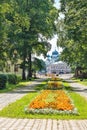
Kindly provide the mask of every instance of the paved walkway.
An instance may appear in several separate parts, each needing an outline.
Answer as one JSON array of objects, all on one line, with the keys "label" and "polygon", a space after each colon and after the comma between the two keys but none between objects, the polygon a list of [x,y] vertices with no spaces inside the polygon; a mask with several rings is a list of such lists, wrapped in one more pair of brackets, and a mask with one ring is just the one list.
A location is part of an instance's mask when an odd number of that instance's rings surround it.
[{"label": "paved walkway", "polygon": [[[1,117],[0,120],[0,130],[87,130],[87,120],[61,120],[45,119],[23,119],[9,118],[5,118]],[[18,89],[10,93],[8,93],[0,94],[0,109],[2,109],[10,103],[13,102],[27,94],[28,92],[33,91],[34,91],[35,84],[36,85],[41,83],[41,81],[34,81],[33,83],[28,86],[21,89]],[[74,85],[76,85],[75,83]]]},{"label": "paved walkway", "polygon": [[74,91],[87,99],[87,86],[82,85],[78,83],[72,82],[68,84],[71,84],[69,85],[73,88],[73,92]]},{"label": "paved walkway", "polygon": [[0,130],[87,130],[87,120],[60,120],[44,119],[18,119],[4,118],[0,118]]},{"label": "paved walkway", "polygon": [[73,89],[73,91],[74,91],[87,99],[87,86],[81,84],[72,80],[71,81],[71,77],[74,75],[70,74],[65,75],[67,74],[63,75],[60,75],[60,77],[68,82]]},{"label": "paved walkway", "polygon": [[5,93],[0,93],[0,111],[2,109],[9,104],[21,98],[28,93],[32,91],[36,91],[34,89],[35,86],[41,84],[42,81],[46,79],[37,79],[36,81],[32,81],[29,85],[25,87],[19,88],[13,91]]}]

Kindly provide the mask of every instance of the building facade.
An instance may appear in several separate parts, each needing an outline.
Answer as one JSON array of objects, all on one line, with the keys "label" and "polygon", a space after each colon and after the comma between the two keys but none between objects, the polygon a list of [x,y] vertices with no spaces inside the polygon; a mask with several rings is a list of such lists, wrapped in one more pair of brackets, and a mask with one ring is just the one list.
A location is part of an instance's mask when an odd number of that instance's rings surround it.
[{"label": "building facade", "polygon": [[59,61],[48,65],[46,68],[48,74],[53,74],[51,73],[57,74],[57,75],[62,73],[63,74],[72,72],[71,71],[71,69],[65,62]]},{"label": "building facade", "polygon": [[47,74],[52,74],[53,73],[59,75],[57,74],[65,73],[63,74],[67,73],[70,73],[71,71],[71,69],[69,65],[66,65],[68,64],[62,61],[59,61],[59,56],[60,56],[57,50],[56,50],[52,52],[52,55],[47,55],[46,64],[46,70]]}]

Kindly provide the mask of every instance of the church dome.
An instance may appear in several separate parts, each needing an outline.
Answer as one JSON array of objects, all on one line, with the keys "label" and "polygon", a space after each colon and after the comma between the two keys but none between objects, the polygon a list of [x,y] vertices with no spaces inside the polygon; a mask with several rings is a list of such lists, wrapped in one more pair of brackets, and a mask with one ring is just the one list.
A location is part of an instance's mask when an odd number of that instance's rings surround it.
[{"label": "church dome", "polygon": [[50,55],[48,53],[47,58],[50,58]]},{"label": "church dome", "polygon": [[59,55],[58,50],[57,52],[56,50],[52,52],[52,55]]}]

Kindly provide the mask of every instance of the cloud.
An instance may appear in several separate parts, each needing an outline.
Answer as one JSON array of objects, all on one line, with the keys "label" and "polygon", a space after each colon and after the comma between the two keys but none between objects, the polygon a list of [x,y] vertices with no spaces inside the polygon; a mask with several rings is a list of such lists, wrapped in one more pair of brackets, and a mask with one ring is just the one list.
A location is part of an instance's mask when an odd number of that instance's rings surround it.
[{"label": "cloud", "polygon": [[57,47],[57,42],[58,36],[57,35],[53,35],[55,36],[50,40],[49,41],[52,46],[50,51],[47,53],[51,55],[52,53],[55,49],[60,53],[61,53],[62,49],[63,48]]},{"label": "cloud", "polygon": [[55,2],[54,6],[58,9],[60,9],[60,0],[55,0]]}]

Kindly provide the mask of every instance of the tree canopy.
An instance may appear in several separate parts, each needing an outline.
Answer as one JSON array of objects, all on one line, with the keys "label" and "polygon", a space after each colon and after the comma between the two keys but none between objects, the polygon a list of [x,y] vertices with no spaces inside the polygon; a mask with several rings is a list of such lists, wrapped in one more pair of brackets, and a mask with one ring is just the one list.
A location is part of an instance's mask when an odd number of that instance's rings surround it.
[{"label": "tree canopy", "polygon": [[87,68],[86,65],[87,67],[87,1],[83,0],[72,0],[74,1],[66,0],[60,0],[61,4],[61,6],[60,13],[61,11],[63,15],[64,13],[64,19],[60,19],[57,26],[58,34],[59,38],[58,41],[58,45],[60,45],[63,49],[62,55],[62,59],[68,62],[69,64],[77,66],[81,66]]},{"label": "tree canopy", "polygon": [[[0,1],[0,18],[1,16],[0,23],[1,32],[0,30],[1,37],[0,42],[0,48],[4,42],[5,45],[6,43],[6,49],[2,49],[2,53],[0,50],[0,55],[5,53],[4,52],[7,50],[6,55],[12,62],[14,59],[14,52],[16,49],[18,55],[22,62],[21,61],[23,72],[23,79],[25,79],[25,76],[26,62],[28,66],[28,77],[32,77],[32,66],[31,55],[37,53],[39,56],[42,52],[45,56],[50,47],[50,45],[48,41],[47,41],[48,39],[53,37],[53,36],[56,32],[56,26],[55,22],[58,17],[58,11],[54,6],[54,1],[52,0],[42,0],[44,1],[38,0],[6,0],[2,1]],[[3,44],[3,48],[5,47]],[[16,56],[15,58],[17,58]]]}]

